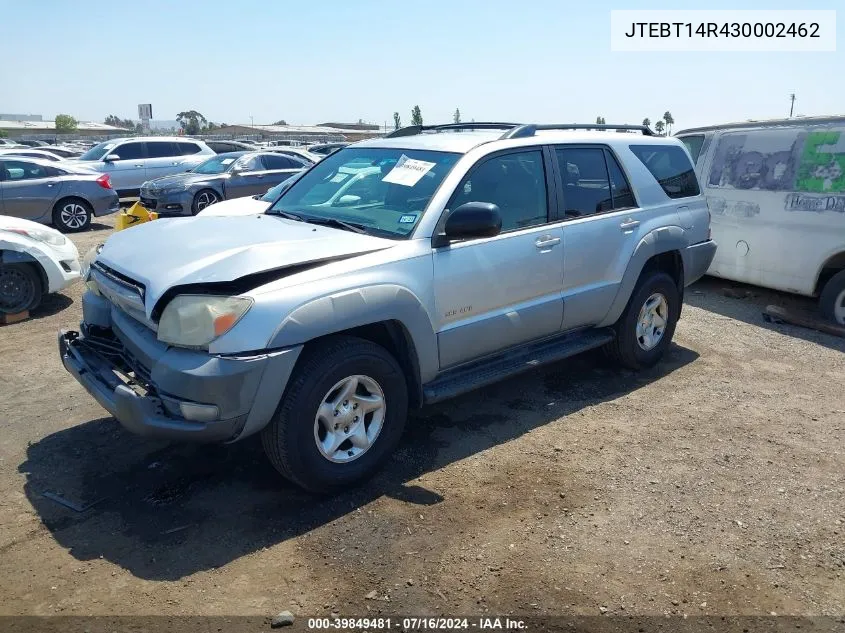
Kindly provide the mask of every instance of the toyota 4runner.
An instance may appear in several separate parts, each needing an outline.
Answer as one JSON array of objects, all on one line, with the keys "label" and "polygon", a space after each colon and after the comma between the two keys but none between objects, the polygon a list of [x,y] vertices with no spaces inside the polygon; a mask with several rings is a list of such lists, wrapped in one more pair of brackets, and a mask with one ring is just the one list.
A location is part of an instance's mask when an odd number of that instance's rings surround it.
[{"label": "toyota 4runner", "polygon": [[157,220],[114,235],[84,259],[83,274],[86,281],[81,328],[58,335],[62,364],[125,428],[141,435],[184,440],[232,442],[260,432],[268,458],[283,475],[311,492],[341,489],[371,474],[397,446],[409,410],[475,389],[533,367],[602,346],[623,365],[635,369],[655,365],[670,344],[681,310],[684,287],[704,275],[717,248],[710,238],[710,216],[687,151],[679,140],[656,136],[641,126],[472,124],[401,128],[384,138],[357,143],[328,156],[294,180],[265,213],[248,216]]}]

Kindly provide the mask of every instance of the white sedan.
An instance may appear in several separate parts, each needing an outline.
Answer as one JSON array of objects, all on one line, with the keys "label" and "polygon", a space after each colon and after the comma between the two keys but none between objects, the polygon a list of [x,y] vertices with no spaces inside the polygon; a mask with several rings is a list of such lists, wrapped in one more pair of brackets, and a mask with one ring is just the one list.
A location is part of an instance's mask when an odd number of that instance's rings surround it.
[{"label": "white sedan", "polygon": [[0,314],[15,314],[35,309],[40,303],[44,294],[57,292],[69,286],[80,278],[80,263],[76,245],[57,230],[31,221],[0,215]]}]

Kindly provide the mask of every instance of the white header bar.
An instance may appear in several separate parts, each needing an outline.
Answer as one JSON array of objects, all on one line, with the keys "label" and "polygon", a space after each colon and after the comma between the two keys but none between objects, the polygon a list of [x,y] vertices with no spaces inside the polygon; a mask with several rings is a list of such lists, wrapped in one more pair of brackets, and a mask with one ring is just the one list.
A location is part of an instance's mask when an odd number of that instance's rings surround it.
[{"label": "white header bar", "polygon": [[615,52],[632,51],[767,52],[836,52],[836,10],[613,10],[611,14],[611,50]]}]

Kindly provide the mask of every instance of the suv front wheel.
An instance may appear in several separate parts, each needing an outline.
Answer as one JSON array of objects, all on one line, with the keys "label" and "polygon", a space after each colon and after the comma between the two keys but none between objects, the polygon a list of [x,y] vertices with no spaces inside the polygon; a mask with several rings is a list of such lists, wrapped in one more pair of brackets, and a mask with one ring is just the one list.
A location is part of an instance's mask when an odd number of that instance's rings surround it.
[{"label": "suv front wheel", "polygon": [[367,340],[346,336],[336,336],[305,349],[274,419],[262,432],[262,442],[269,459],[281,474],[306,490],[317,493],[341,491],[373,474],[383,463],[399,442],[407,414],[407,387],[401,367],[386,349]]},{"label": "suv front wheel", "polygon": [[653,366],[659,361],[671,343],[680,311],[680,295],[676,282],[667,273],[660,271],[645,271],[638,282],[625,311],[615,325],[616,337],[606,348],[609,355],[622,365],[632,369],[639,369]]}]

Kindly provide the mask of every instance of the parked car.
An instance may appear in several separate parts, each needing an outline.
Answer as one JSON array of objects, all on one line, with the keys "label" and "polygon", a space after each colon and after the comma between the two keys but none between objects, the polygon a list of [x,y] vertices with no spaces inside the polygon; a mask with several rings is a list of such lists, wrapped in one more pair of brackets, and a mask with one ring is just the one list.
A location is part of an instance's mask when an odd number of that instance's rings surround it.
[{"label": "parked car", "polygon": [[29,149],[29,146],[25,145],[9,139],[0,138],[0,149]]},{"label": "parked car", "polygon": [[215,152],[219,154],[224,153],[242,151],[255,151],[256,147],[254,144],[235,141],[206,141],[206,144]]},{"label": "parked car", "polygon": [[[557,361],[589,349],[603,347],[624,366],[639,369],[655,365],[668,349],[680,314],[684,288],[704,274],[717,248],[709,236],[709,215],[686,148],[676,139],[653,135],[644,127],[641,135],[574,130],[572,125],[471,124],[405,129],[337,151],[302,174],[264,214],[155,221],[112,235],[101,249],[88,254],[82,330],[58,335],[60,357],[67,370],[126,428],[142,435],[199,441],[232,442],[260,432],[269,461],[285,476],[312,492],[341,491],[375,471],[398,444],[410,408],[452,397],[544,363]],[[361,168],[379,169],[379,178],[365,178],[328,206],[336,191],[326,185],[347,180]]]},{"label": "parked car", "polygon": [[176,215],[195,215],[207,207],[223,200],[255,195],[264,192],[268,185],[277,184],[305,168],[304,164],[289,157],[265,152],[231,152],[217,155],[207,160],[188,172],[152,180],[143,184],[140,191],[140,202],[145,208],[157,212],[159,216]]},{"label": "parked car", "polygon": [[96,145],[80,156],[79,163],[88,165],[98,171],[110,175],[113,186],[122,198],[137,195],[142,184],[146,181],[173,174],[182,173],[204,161],[210,156],[216,154],[201,140],[175,137],[120,138]]},{"label": "parked car", "polygon": [[308,166],[320,161],[323,157],[322,155],[312,153],[307,150],[301,148],[286,146],[267,147],[265,151],[267,151],[289,156],[300,158],[304,160]]},{"label": "parked car", "polygon": [[307,149],[309,152],[325,156],[329,155],[349,145],[349,143],[341,142],[330,143],[310,145]]},{"label": "parked car", "polygon": [[65,159],[77,158],[82,155],[83,151],[80,149],[75,149],[64,146],[49,145],[43,148],[49,152]]},{"label": "parked car", "polygon": [[714,276],[817,298],[823,317],[845,326],[845,116],[836,116],[738,123],[683,130],[676,134],[690,150],[711,211],[714,237],[722,245],[707,273]]},{"label": "parked car", "polygon": [[10,155],[34,158],[39,158],[53,162],[66,160],[64,158],[48,150],[25,148],[27,149],[4,149],[0,148],[0,155]]},{"label": "parked car", "polygon": [[0,314],[15,314],[37,308],[45,294],[57,292],[69,286],[80,277],[80,264],[77,250],[73,242],[54,229],[27,220],[0,215]]},{"label": "parked car", "polygon": [[110,177],[71,163],[57,163],[39,159],[0,155],[0,214],[46,224],[50,224],[64,232],[73,232],[88,229],[93,217],[116,213],[119,209],[119,199],[110,182]]},{"label": "parked car", "polygon": [[43,144],[46,144],[41,141],[33,140],[28,140],[18,139],[17,142],[18,144],[25,145],[29,147],[38,147]]},{"label": "parked car", "polygon": [[265,194],[226,200],[205,208],[197,214],[199,217],[253,215],[265,212],[281,195],[291,184],[301,177],[304,172],[299,172],[271,188]]}]

